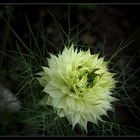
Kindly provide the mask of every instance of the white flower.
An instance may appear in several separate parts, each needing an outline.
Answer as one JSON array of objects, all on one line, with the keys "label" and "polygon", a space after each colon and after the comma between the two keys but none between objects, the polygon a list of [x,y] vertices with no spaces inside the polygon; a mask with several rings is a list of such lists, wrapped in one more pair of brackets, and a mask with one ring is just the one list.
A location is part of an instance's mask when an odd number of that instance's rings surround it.
[{"label": "white flower", "polygon": [[57,113],[61,117],[66,117],[72,125],[73,127],[78,124],[87,131],[87,121],[97,124],[98,120],[102,120],[100,116],[103,115],[107,115],[107,111],[113,109],[110,103],[116,100],[116,98],[112,97],[113,91],[116,82],[114,78],[113,79],[114,74],[108,71],[107,64],[109,63],[105,62],[103,58],[98,58],[99,54],[95,54],[91,55],[90,50],[86,51],[80,51],[76,50],[72,44],[69,48],[65,47],[62,53],[57,56],[50,54],[51,57],[48,60],[48,67],[43,67],[43,71],[38,74],[42,77],[38,78],[40,83],[44,88],[44,92],[48,95],[44,97],[45,104],[53,106]]}]

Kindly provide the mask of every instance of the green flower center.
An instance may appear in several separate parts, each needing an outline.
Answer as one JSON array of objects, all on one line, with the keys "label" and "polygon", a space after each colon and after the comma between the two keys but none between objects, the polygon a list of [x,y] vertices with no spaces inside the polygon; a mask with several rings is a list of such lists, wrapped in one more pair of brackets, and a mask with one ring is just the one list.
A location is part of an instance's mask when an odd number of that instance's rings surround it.
[{"label": "green flower center", "polygon": [[89,67],[84,67],[80,65],[81,66],[76,67],[78,68],[74,70],[72,76],[72,80],[73,78],[72,83],[72,91],[77,92],[75,93],[81,94],[87,92],[87,90],[91,88],[96,84],[97,80],[97,78],[101,75],[96,74],[95,72],[100,69],[93,69]]}]

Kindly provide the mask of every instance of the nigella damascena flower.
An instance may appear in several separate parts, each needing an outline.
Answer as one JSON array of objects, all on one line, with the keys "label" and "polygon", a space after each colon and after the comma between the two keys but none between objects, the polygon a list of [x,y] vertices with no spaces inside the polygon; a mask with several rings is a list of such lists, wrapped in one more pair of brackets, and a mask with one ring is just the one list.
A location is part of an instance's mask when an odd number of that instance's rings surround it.
[{"label": "nigella damascena flower", "polygon": [[43,67],[43,71],[38,74],[42,77],[38,78],[40,83],[44,88],[44,92],[48,95],[44,97],[45,104],[53,106],[57,113],[61,117],[66,117],[72,125],[73,127],[78,124],[87,131],[87,121],[92,122],[96,124],[98,120],[102,120],[101,117],[103,115],[107,115],[107,111],[113,109],[110,103],[116,100],[116,98],[112,97],[114,87],[116,82],[114,78],[113,79],[114,74],[108,71],[107,64],[103,58],[98,58],[99,54],[95,54],[91,55],[90,50],[86,51],[80,51],[76,50],[72,44],[69,48],[65,47],[62,53],[57,56],[50,54],[51,58],[48,58],[48,67]]}]

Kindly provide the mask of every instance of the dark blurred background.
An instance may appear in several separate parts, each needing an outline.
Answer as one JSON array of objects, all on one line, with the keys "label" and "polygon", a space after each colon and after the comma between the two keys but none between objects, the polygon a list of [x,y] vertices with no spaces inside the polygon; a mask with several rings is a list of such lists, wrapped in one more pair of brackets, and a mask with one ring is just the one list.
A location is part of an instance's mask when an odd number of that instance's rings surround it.
[{"label": "dark blurred background", "polygon": [[[122,40],[124,41],[128,40],[128,43],[134,40],[129,46],[121,52],[120,56],[131,56],[119,58],[114,62],[120,65],[126,65],[132,55],[138,56],[133,59],[127,70],[132,69],[136,70],[139,68],[140,58],[140,20],[139,16],[140,12],[140,4],[134,5],[105,5],[91,4],[55,5],[6,5],[0,5],[0,54],[0,84],[7,88],[14,93],[18,92],[17,91],[17,87],[18,83],[15,76],[8,73],[11,69],[16,73],[19,69],[16,63],[11,59],[8,56],[9,51],[16,51],[16,44],[17,38],[15,35],[15,33],[21,38],[25,44],[29,44],[29,38],[30,36],[27,21],[27,17],[29,22],[34,33],[36,34],[38,30],[38,26],[41,21],[44,33],[48,38],[49,41],[52,42],[56,49],[61,44],[62,40],[67,40],[65,36],[61,37],[60,34],[60,30],[57,25],[56,22],[51,15],[49,10],[57,20],[57,21],[63,28],[64,32],[68,34],[69,28],[69,22],[71,28],[76,27],[71,32],[70,36],[73,37],[78,33],[78,44],[83,44],[91,47],[91,52],[95,53],[104,48],[104,53],[106,57],[111,57],[117,49],[120,44]],[[116,116],[121,119],[122,123],[137,127],[139,130],[140,122],[133,115],[129,110],[128,107],[121,107],[117,106],[116,109],[118,113]],[[0,123],[2,127],[8,127],[9,133],[10,135],[17,134],[17,129],[21,129],[23,128],[18,128],[18,124],[16,124],[16,118],[12,117],[9,122],[12,126],[8,126],[8,122],[3,125]],[[138,94],[134,98],[134,100],[137,105],[140,106],[140,99],[139,90],[130,91]],[[51,53],[56,53],[59,51],[52,47],[48,47],[48,51]],[[9,28],[6,22],[8,22],[15,32],[14,34]],[[28,51],[21,47],[21,51],[25,53]],[[138,119],[140,116],[139,110],[136,110]],[[139,79],[140,73],[136,73],[136,77]],[[4,118],[1,118],[0,121],[3,121]],[[5,133],[1,131],[0,135]],[[40,47],[41,50],[41,44]]]}]

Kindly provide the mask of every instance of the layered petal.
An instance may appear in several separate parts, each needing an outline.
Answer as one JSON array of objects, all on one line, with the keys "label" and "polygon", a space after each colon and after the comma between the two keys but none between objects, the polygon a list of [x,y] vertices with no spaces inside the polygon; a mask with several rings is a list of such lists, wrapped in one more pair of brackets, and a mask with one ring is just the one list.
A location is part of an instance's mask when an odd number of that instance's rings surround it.
[{"label": "layered petal", "polygon": [[73,127],[78,124],[87,131],[87,122],[91,122],[96,124],[103,119],[101,119],[101,115],[107,115],[107,110],[113,110],[111,103],[117,100],[116,98],[112,96],[114,93],[113,91],[115,87],[116,81],[113,77],[114,73],[109,72],[108,67],[108,62],[104,62],[104,58],[99,58],[99,54],[90,54],[90,50],[84,51],[75,49],[73,44],[69,47],[65,47],[63,51],[56,56],[51,54],[49,59],[48,57],[48,67],[42,67],[43,71],[39,74],[41,78],[37,78],[41,84],[44,88],[43,90],[46,94],[43,101],[44,105],[49,105],[53,106],[57,113],[61,117],[65,117],[69,120]]}]

